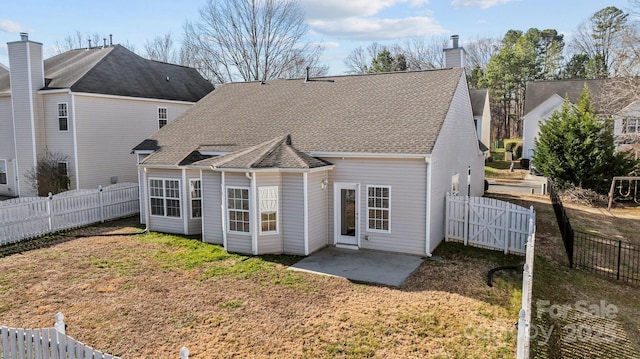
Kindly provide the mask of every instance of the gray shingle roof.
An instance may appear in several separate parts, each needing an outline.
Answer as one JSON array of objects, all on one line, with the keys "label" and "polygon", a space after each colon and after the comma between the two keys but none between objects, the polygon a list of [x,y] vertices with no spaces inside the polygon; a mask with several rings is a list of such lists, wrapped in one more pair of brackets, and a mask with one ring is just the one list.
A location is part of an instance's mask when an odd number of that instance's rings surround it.
[{"label": "gray shingle roof", "polygon": [[431,153],[459,82],[463,75],[463,69],[444,69],[438,70],[315,78],[308,82],[301,79],[224,84],[149,138],[155,140],[160,150],[145,159],[145,164],[176,165],[194,149],[216,152],[234,152],[290,133],[297,149],[305,153],[316,152],[423,154]]},{"label": "gray shingle roof", "polygon": [[196,165],[204,165],[219,168],[253,169],[262,168],[274,168],[307,169],[320,167],[331,165],[329,162],[316,158],[310,156],[295,149],[292,145],[290,136],[281,136],[260,144],[253,146],[225,155],[199,161],[194,163]]},{"label": "gray shingle roof", "polygon": [[[120,45],[116,45],[111,47],[71,50],[44,60],[45,78],[45,89],[54,89],[69,88],[75,92],[81,92],[169,100],[196,102],[213,90],[213,86],[198,73],[195,69],[178,65],[165,63],[144,59]],[[4,75],[0,74],[0,92],[8,91],[10,87],[9,77]]]}]

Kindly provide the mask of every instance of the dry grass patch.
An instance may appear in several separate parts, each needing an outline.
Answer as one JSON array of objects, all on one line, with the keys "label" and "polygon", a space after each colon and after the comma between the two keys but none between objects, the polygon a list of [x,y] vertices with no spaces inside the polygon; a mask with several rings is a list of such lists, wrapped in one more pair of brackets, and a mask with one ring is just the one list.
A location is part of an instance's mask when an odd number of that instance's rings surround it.
[{"label": "dry grass patch", "polygon": [[[286,256],[249,257],[226,253],[218,246],[205,244],[193,239],[152,233],[147,235],[79,238],[46,248],[0,258],[0,324],[17,327],[50,327],[58,310],[65,314],[68,334],[103,351],[127,358],[176,358],[181,346],[188,346],[192,358],[272,357],[301,358],[353,357],[358,358],[512,358],[515,354],[515,323],[519,306],[521,275],[502,271],[496,276],[494,289],[486,286],[486,273],[491,267],[521,262],[521,257],[505,257],[499,253],[465,248],[457,244],[443,244],[436,254],[445,261],[426,261],[408,280],[402,288],[355,284],[343,279],[286,270],[300,257]],[[138,229],[124,228],[121,233]]]}]

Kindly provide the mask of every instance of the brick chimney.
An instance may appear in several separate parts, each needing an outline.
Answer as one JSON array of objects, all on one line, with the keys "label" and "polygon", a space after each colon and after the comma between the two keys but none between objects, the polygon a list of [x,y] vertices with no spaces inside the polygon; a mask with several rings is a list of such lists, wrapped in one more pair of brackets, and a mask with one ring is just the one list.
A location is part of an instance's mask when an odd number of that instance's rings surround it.
[{"label": "brick chimney", "polygon": [[37,165],[37,159],[44,149],[44,131],[42,121],[42,99],[37,95],[37,91],[44,87],[44,76],[43,47],[41,43],[30,41],[27,33],[20,33],[21,40],[7,43],[8,48],[11,91],[11,98],[13,109],[13,124],[15,136],[16,160],[16,170],[18,175],[17,192],[18,196],[37,195],[25,178],[25,173]]},{"label": "brick chimney", "polygon": [[444,53],[444,68],[454,68],[465,67],[466,64],[465,59],[465,52],[464,48],[459,46],[459,35],[452,35],[451,37],[452,47],[450,48],[443,49]]}]

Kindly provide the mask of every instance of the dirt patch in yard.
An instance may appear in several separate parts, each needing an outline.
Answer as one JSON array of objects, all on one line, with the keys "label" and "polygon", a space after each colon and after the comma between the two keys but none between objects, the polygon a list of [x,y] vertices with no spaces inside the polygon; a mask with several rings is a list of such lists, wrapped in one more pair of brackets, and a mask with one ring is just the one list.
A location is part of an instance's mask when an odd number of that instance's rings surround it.
[{"label": "dirt patch in yard", "polygon": [[477,358],[510,358],[515,356],[515,320],[519,306],[519,273],[504,273],[496,279],[494,289],[486,286],[486,271],[494,266],[521,261],[519,257],[505,257],[498,252],[468,249],[456,244],[444,244],[437,253],[444,261],[426,261],[400,288],[355,284],[343,279],[286,270],[286,264],[297,261],[296,257],[282,256],[249,257],[228,254],[218,247],[175,236],[157,235],[107,235],[140,231],[136,226],[107,226],[76,231],[89,237],[75,239],[46,248],[10,255],[0,259],[0,325],[27,328],[50,327],[57,312],[64,312],[69,335],[100,350],[127,358],[176,358],[182,345],[188,347],[192,358],[271,357],[302,358],[332,357]]}]

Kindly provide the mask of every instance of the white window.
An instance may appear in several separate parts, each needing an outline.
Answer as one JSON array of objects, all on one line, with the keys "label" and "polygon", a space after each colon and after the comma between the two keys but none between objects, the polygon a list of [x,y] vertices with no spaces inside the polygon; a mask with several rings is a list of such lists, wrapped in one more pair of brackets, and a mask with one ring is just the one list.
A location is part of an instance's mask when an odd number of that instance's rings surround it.
[{"label": "white window", "polygon": [[249,188],[241,187],[227,187],[227,201],[228,223],[228,231],[231,232],[250,233],[250,223],[249,200]]},{"label": "white window", "polygon": [[452,176],[451,181],[451,194],[454,195],[458,195],[459,193],[459,186],[460,184],[459,173],[456,173]]},{"label": "white window", "polygon": [[202,195],[201,180],[197,179],[191,179],[190,182],[191,211],[191,218],[202,218]]},{"label": "white window", "polygon": [[6,185],[7,183],[7,175],[6,160],[2,159],[0,159],[0,184],[2,184]]},{"label": "white window", "polygon": [[168,118],[167,112],[167,108],[163,107],[159,107],[158,110],[158,128],[162,128],[163,127],[167,124]]},{"label": "white window", "polygon": [[59,131],[68,131],[69,127],[68,126],[68,112],[67,103],[58,103],[57,105],[58,123],[59,127]]},{"label": "white window", "polygon": [[270,186],[268,187],[259,187],[259,196],[260,218],[260,232],[264,234],[275,233],[279,232],[277,223],[278,217],[278,187],[274,186]]},{"label": "white window", "polygon": [[375,231],[390,232],[390,193],[391,187],[387,186],[367,186],[367,213],[368,231]]},{"label": "white window", "polygon": [[635,134],[640,133],[640,119],[638,118],[630,118],[628,119],[624,119],[623,122],[624,126],[623,127],[623,133],[630,134]]},{"label": "white window", "polygon": [[179,180],[159,179],[149,179],[149,190],[151,209],[151,215],[171,217],[181,217],[180,208],[180,185]]}]

